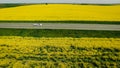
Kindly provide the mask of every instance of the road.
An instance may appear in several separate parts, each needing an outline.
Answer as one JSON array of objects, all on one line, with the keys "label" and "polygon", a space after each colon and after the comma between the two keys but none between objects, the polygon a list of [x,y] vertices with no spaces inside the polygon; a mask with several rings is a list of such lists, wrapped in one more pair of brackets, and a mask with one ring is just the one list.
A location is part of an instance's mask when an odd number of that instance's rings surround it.
[{"label": "road", "polygon": [[0,28],[10,28],[25,29],[67,29],[82,30],[107,30],[114,31],[112,30],[116,31],[120,31],[120,25],[106,24],[81,24],[77,23],[79,24],[74,23],[76,24],[72,23],[42,23],[42,26],[36,26],[32,25],[35,23],[0,23]]}]

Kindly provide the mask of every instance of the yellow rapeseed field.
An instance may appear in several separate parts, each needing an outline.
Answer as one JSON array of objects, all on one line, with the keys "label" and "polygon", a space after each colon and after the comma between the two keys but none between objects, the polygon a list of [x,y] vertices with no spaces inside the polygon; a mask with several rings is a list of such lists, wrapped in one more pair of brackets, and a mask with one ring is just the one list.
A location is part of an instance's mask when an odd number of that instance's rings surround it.
[{"label": "yellow rapeseed field", "polygon": [[35,37],[29,37],[11,36],[0,36],[0,68],[99,68],[97,67],[104,68],[119,68],[120,54],[120,38],[89,38],[85,37],[81,38],[61,37],[53,38],[41,37],[43,38]]},{"label": "yellow rapeseed field", "polygon": [[64,4],[47,4],[49,5],[42,4],[38,4],[36,5],[21,6],[17,7],[5,8],[0,8],[0,20],[25,20],[29,21],[30,20],[35,21],[33,20],[42,21],[52,21],[50,20],[54,21],[69,20],[86,20],[91,21],[89,20],[96,21],[120,21],[120,5],[107,6],[91,5],[80,5]]},{"label": "yellow rapeseed field", "polygon": [[68,37],[64,38],[43,38],[45,37],[41,38],[27,37],[12,36],[0,36],[0,45],[4,44],[8,45],[21,46],[19,47],[30,46],[43,46],[47,45],[54,46],[64,47],[62,46],[66,47],[72,45],[80,47],[105,47],[110,48],[108,47],[112,48],[110,47],[119,48],[120,48],[120,44],[119,41],[120,43],[120,38],[72,38]]}]

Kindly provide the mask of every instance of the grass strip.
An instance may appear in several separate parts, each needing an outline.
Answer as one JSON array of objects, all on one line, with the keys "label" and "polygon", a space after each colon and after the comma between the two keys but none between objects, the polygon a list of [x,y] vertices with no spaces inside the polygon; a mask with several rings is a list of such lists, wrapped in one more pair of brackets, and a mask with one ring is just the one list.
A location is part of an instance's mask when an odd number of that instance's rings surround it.
[{"label": "grass strip", "polygon": [[0,29],[0,36],[15,36],[30,37],[71,37],[76,38],[87,37],[91,37],[106,38],[120,38],[120,31],[104,31],[100,30],[102,31],[92,30],[66,30],[58,29],[60,30],[50,29]]},{"label": "grass strip", "polygon": [[71,20],[61,21],[40,21],[36,20],[32,21],[27,21],[23,20],[25,21],[21,21],[17,20],[19,21],[15,20],[17,21],[9,20],[0,20],[0,23],[22,23],[20,22],[25,23],[77,23],[90,24],[120,24],[120,21],[75,21]]}]

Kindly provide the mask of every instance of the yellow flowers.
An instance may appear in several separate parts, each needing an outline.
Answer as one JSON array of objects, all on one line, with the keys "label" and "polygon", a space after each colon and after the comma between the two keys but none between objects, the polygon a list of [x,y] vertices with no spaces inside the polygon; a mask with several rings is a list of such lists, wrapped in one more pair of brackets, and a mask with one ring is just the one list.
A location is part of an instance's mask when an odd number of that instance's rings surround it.
[{"label": "yellow flowers", "polygon": [[108,47],[112,48],[110,47],[119,48],[120,48],[120,44],[119,41],[120,43],[120,38],[73,38],[67,37],[69,38],[65,37],[67,38],[43,38],[45,37],[41,38],[26,37],[22,38],[24,37],[14,36],[1,36],[0,39],[0,45],[2,44],[11,45],[23,47],[26,46],[43,46],[48,45],[52,46],[67,47],[71,45],[81,47],[105,47],[110,48]]},{"label": "yellow flowers", "polygon": [[40,4],[36,5],[33,5],[23,6],[8,8],[0,9],[0,20],[28,20],[26,21],[30,20],[34,21],[35,20],[41,21],[43,20],[47,21],[48,19],[48,21],[52,20],[59,21],[64,20],[62,21],[67,20],[86,20],[91,21],[89,20],[98,21],[120,21],[120,5],[109,6],[105,6],[89,5],[79,5],[63,4],[53,4],[43,5],[45,4],[41,5]]},{"label": "yellow flowers", "polygon": [[29,37],[11,36],[0,36],[0,67],[17,68],[32,68],[30,67],[39,68],[73,68],[71,67],[77,68],[81,67],[85,68],[85,67],[89,68],[89,67],[93,68],[98,67],[114,67],[118,68],[119,67],[120,55],[120,38],[82,38],[61,37],[55,38],[47,38],[43,37],[41,38]]}]

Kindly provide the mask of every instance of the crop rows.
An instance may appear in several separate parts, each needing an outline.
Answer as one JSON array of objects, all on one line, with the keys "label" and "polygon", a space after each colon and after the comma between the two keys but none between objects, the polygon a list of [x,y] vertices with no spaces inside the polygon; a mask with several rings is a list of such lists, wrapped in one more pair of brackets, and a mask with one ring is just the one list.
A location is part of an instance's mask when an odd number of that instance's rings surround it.
[{"label": "crop rows", "polygon": [[[120,66],[120,49],[119,45],[120,39],[118,38],[40,38],[26,37],[10,36],[1,36],[0,39],[0,67],[5,68],[92,68],[90,67],[95,68],[95,67],[102,68],[100,67],[107,68],[119,68]],[[96,44],[94,43],[93,42],[93,41],[97,43]],[[86,43],[84,42],[85,40],[86,42]],[[43,41],[44,43],[44,44],[42,43]],[[75,43],[77,43],[79,44],[75,44]],[[63,45],[60,44],[62,43]],[[90,41],[87,41],[88,40]],[[74,41],[74,44],[73,42]],[[41,43],[43,44],[40,44]],[[94,44],[91,44],[92,43]],[[34,44],[36,45],[33,45]]]},{"label": "crop rows", "polygon": [[120,60],[120,49],[114,48],[105,48],[101,47],[97,48],[88,48],[90,47],[85,48],[73,46],[69,46],[68,48],[64,47],[59,47],[59,45],[57,46],[46,46],[38,47],[40,46],[27,47],[29,46],[25,47],[21,47],[5,45],[0,45],[0,67],[14,67],[17,63],[21,68],[21,66],[26,67],[26,65],[32,67],[43,67],[48,68],[52,67],[52,68],[57,66],[58,68],[62,68],[64,67],[60,67],[63,66],[65,67],[63,68],[69,67],[73,68],[76,67],[74,68],[85,67],[117,67],[119,68]]}]

